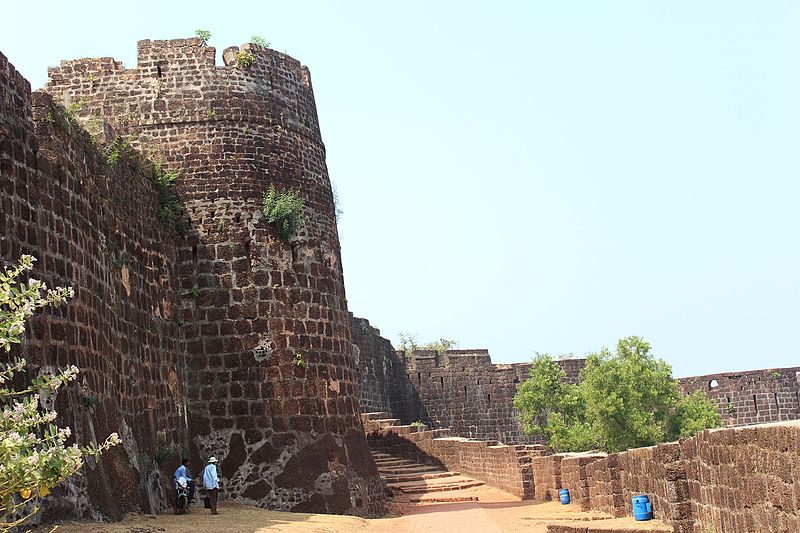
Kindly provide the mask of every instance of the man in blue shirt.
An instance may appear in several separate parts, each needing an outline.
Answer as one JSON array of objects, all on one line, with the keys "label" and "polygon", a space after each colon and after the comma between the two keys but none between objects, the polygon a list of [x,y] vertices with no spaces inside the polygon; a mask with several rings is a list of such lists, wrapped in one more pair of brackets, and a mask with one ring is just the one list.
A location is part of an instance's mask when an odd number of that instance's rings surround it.
[{"label": "man in blue shirt", "polygon": [[173,481],[177,489],[178,480],[182,477],[187,479],[186,480],[188,488],[188,493],[189,501],[191,502],[195,501],[194,497],[195,491],[195,485],[191,477],[188,469],[189,459],[184,458],[180,466],[176,470],[173,477]]},{"label": "man in blue shirt", "polygon": [[217,506],[219,490],[219,482],[216,463],[217,463],[217,459],[212,456],[209,460],[207,465],[204,470],[203,477],[203,482],[209,498],[211,506],[211,515],[218,515]]}]

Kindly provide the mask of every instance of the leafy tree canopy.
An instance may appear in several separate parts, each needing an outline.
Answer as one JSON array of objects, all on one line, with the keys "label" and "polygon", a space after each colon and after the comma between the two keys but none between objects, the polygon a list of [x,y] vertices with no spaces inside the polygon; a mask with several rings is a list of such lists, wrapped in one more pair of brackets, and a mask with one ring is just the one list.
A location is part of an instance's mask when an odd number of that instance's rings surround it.
[{"label": "leafy tree canopy", "polygon": [[640,337],[631,336],[620,340],[613,352],[605,348],[588,356],[577,385],[564,383],[565,371],[547,354],[534,357],[527,380],[519,386],[514,403],[526,433],[543,433],[553,448],[560,451],[581,451],[597,449],[613,452],[635,447],[647,446],[691,435],[702,429],[719,426],[721,421],[714,404],[701,391],[682,398],[669,364],[651,354],[649,343]]}]

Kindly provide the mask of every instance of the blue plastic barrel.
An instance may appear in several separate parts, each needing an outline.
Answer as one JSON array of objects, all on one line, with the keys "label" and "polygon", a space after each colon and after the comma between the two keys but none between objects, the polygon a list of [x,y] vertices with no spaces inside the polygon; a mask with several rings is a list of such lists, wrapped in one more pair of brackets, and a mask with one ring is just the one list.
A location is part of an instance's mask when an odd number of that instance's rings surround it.
[{"label": "blue plastic barrel", "polygon": [[570,503],[570,499],[569,490],[567,489],[560,489],[559,491],[559,495],[561,503],[565,505]]},{"label": "blue plastic barrel", "polygon": [[647,495],[637,495],[632,497],[633,513],[635,520],[640,521],[649,520],[653,518],[653,514],[651,504]]}]

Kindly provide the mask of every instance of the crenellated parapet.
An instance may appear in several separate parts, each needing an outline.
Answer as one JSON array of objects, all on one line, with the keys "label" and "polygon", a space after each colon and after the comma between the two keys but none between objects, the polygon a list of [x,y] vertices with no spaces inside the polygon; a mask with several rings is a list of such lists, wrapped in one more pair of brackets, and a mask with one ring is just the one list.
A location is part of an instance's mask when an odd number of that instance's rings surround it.
[{"label": "crenellated parapet", "polygon": [[[121,335],[112,329],[119,319],[96,313],[78,316],[66,350],[53,361],[100,369],[101,365],[74,358],[69,343],[98,343],[94,338],[84,339],[81,327],[90,324],[101,343],[113,338],[112,370],[86,373],[99,379],[87,391],[101,390],[102,413],[114,406],[135,434],[130,441],[154,457],[168,450],[190,453],[197,468],[211,455],[219,457],[227,497],[273,509],[375,515],[383,511],[383,487],[367,448],[359,413],[359,393],[350,335],[334,203],[308,69],[285,54],[249,44],[227,50],[225,65],[215,64],[215,50],[196,38],[138,42],[138,66],[127,68],[112,58],[68,60],[49,70],[50,80],[39,97],[66,106],[66,114],[40,117],[70,133],[84,123],[114,136],[127,154],[129,145],[147,160],[141,167],[97,151],[87,134],[84,156],[66,141],[62,162],[42,174],[48,187],[65,187],[56,206],[23,181],[33,175],[29,170],[7,176],[5,164],[2,185],[17,194],[19,202],[6,212],[31,214],[24,226],[0,226],[10,237],[2,241],[4,256],[25,248],[25,239],[64,254],[88,245],[91,249],[76,269],[48,258],[44,267],[61,273],[59,279],[81,287],[84,279],[97,294],[90,300],[106,313],[129,304],[136,323]],[[37,158],[31,123],[29,88],[5,61],[0,61],[1,114],[15,113],[10,136],[31,154],[3,144],[2,149],[28,165]],[[294,190],[304,201],[304,224],[295,236],[283,241],[261,213],[262,197],[269,187]],[[153,164],[175,174],[181,214],[189,229],[180,236],[158,220],[158,194],[142,175]],[[55,219],[46,231],[34,225],[36,208],[54,213]],[[132,504],[135,509],[153,511],[169,503],[147,495],[150,506]],[[104,193],[123,204],[109,214]],[[125,417],[134,407],[145,413],[146,420]],[[135,177],[106,183],[123,169]],[[79,226],[53,241],[49,233]],[[141,486],[160,486],[158,480],[140,479]],[[138,281],[140,272],[146,278],[146,294]],[[65,172],[76,174],[66,183],[61,179]],[[244,51],[247,61],[236,59]]]}]

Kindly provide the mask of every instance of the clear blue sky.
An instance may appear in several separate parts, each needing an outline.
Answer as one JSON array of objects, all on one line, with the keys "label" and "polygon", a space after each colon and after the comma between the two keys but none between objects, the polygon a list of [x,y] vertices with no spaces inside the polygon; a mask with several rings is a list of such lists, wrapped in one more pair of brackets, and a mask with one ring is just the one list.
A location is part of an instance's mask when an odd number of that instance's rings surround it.
[{"label": "clear blue sky", "polygon": [[5,2],[0,48],[36,87],[45,82],[46,68],[62,59],[109,55],[135,67],[136,39],[191,36],[196,28],[210,29],[217,51],[259,34],[311,67],[331,177],[338,187],[344,212],[340,226],[349,307],[395,341],[400,330],[417,333],[422,341],[442,337],[458,339],[461,347],[489,347],[496,363],[528,360],[534,351],[582,355],[630,334],[644,335],[680,375],[800,364],[797,334],[800,329],[800,67],[800,3],[793,1],[422,2],[160,2]]}]

